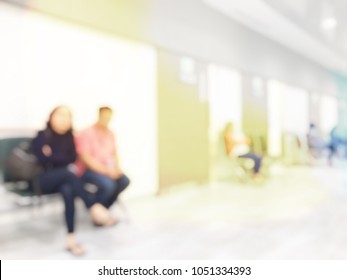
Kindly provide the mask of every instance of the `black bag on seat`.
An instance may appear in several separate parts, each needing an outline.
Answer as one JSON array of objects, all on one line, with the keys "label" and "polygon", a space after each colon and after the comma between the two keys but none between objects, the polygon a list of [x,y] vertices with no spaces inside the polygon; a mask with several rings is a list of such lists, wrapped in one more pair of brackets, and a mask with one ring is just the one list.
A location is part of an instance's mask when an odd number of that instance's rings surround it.
[{"label": "black bag on seat", "polygon": [[39,175],[43,170],[42,166],[38,162],[36,157],[31,150],[31,142],[27,141],[23,141],[18,146],[14,148],[7,158],[5,162],[5,167],[10,175],[15,179],[28,181],[33,179]]}]

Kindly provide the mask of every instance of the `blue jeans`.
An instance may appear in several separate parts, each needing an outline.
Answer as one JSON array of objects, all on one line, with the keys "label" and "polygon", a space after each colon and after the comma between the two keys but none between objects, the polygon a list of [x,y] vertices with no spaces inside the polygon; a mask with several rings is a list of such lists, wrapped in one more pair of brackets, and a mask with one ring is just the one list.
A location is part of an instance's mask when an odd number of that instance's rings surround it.
[{"label": "blue jeans", "polygon": [[39,182],[40,190],[42,194],[47,194],[60,193],[64,201],[65,209],[65,218],[67,226],[68,233],[74,232],[74,222],[75,206],[74,201],[76,196],[81,188],[81,180],[71,172],[65,167],[48,170],[39,176]]},{"label": "blue jeans", "polygon": [[117,200],[119,194],[126,189],[126,187],[130,184],[130,180],[127,176],[123,175],[117,179],[112,179],[107,176],[94,172],[90,170],[86,170],[86,171],[82,177],[82,179],[85,183],[89,183],[95,185],[98,189],[95,195],[91,196],[92,195],[83,196],[88,198],[83,200],[89,209],[94,203],[99,203],[108,208]]},{"label": "blue jeans", "polygon": [[255,164],[254,163],[253,172],[255,174],[259,173],[261,165],[262,158],[256,155],[251,153],[249,153],[239,156],[239,158],[248,158],[253,160]]}]

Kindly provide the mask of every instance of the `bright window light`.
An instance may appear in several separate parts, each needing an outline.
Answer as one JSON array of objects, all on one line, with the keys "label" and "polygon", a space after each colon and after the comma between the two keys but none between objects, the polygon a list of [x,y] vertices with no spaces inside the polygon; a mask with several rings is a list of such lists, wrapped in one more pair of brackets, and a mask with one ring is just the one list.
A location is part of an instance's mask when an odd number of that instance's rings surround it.
[{"label": "bright window light", "polygon": [[329,18],[326,18],[322,21],[321,26],[324,30],[328,30],[335,29],[337,26],[337,21],[336,19],[332,17],[327,17]]},{"label": "bright window light", "polygon": [[323,133],[328,134],[338,123],[338,102],[336,97],[327,95],[323,95],[321,99],[320,108],[320,125],[323,132]]},{"label": "bright window light", "polygon": [[240,73],[231,69],[217,65],[212,64],[208,66],[208,93],[210,112],[210,131],[212,140],[216,140],[218,136],[223,130],[227,122],[233,122],[236,130],[240,132],[242,123],[242,78]]}]

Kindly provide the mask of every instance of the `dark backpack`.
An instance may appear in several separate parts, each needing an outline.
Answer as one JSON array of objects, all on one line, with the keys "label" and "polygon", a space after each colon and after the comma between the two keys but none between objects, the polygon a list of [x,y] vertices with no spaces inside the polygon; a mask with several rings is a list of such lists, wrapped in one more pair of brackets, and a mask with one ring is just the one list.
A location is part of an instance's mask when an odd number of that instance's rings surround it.
[{"label": "dark backpack", "polygon": [[14,148],[5,161],[5,167],[7,171],[11,177],[17,180],[23,180],[27,181],[31,180],[35,178],[42,173],[43,169],[42,167],[38,162],[37,158],[34,154],[31,149],[31,141],[22,141],[18,146]]}]

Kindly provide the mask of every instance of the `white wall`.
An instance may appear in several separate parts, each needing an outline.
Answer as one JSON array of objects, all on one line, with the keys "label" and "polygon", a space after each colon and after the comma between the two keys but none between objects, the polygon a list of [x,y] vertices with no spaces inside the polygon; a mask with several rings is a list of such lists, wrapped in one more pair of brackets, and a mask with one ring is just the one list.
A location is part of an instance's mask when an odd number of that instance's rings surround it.
[{"label": "white wall", "polygon": [[49,113],[55,105],[64,104],[70,106],[73,112],[75,128],[79,131],[95,122],[99,105],[109,105],[115,109],[115,118],[112,124],[112,129],[117,131],[120,154],[124,169],[132,180],[132,186],[129,190],[129,194],[154,193],[157,188],[157,153],[156,100],[156,52],[152,47],[112,37],[84,28],[56,20],[31,12],[27,12],[0,4],[0,75],[1,79],[0,86],[1,97],[0,108],[0,129],[42,129]]},{"label": "white wall", "polygon": [[283,131],[293,133],[300,136],[305,136],[308,130],[309,126],[309,97],[308,92],[302,89],[294,87],[284,85],[283,108]]},{"label": "white wall", "polygon": [[284,132],[294,134],[304,139],[309,127],[309,94],[305,90],[298,88],[286,85],[275,80],[270,80],[268,83],[268,124],[269,154],[273,156],[280,156],[282,151],[282,136]]},{"label": "white wall", "polygon": [[208,90],[208,96],[210,115],[210,136],[211,140],[216,141],[219,135],[224,129],[227,122],[233,122],[236,131],[241,131],[242,119],[242,78],[240,73],[234,70],[212,64],[208,66],[207,78]]},{"label": "white wall", "polygon": [[320,101],[320,127],[322,131],[325,135],[328,135],[335,126],[337,126],[338,122],[338,101],[336,97],[324,95],[322,95]]}]

